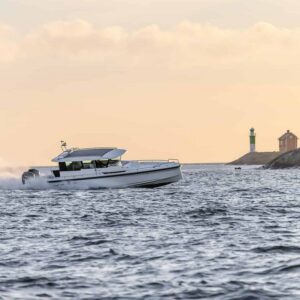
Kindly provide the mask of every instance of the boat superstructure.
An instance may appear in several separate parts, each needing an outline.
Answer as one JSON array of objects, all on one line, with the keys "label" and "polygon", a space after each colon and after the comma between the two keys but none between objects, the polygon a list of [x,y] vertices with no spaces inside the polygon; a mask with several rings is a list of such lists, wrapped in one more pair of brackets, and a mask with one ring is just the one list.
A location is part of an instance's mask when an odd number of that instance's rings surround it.
[{"label": "boat superstructure", "polygon": [[38,180],[43,181],[54,187],[77,186],[96,189],[105,188],[145,187],[154,187],[169,184],[177,181],[182,178],[180,163],[176,160],[154,161],[128,161],[120,159],[126,152],[126,150],[112,147],[104,148],[77,148],[67,149],[65,144],[63,144],[63,152],[52,160],[59,165],[56,167],[36,167],[30,169],[22,175],[22,180],[24,184],[30,184]]}]

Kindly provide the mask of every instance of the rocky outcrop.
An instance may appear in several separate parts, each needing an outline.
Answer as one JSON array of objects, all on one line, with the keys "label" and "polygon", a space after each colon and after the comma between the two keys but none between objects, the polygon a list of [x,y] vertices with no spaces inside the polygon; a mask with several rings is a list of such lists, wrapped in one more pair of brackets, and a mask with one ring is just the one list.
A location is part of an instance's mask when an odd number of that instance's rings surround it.
[{"label": "rocky outcrop", "polygon": [[246,154],[240,158],[228,164],[235,165],[264,165],[268,163],[276,158],[280,155],[280,152],[274,152],[276,151],[272,152],[256,152],[250,153],[250,152]]},{"label": "rocky outcrop", "polygon": [[284,153],[279,156],[266,164],[265,164],[264,168],[270,169],[274,169],[293,168],[300,168],[300,148],[295,150]]}]

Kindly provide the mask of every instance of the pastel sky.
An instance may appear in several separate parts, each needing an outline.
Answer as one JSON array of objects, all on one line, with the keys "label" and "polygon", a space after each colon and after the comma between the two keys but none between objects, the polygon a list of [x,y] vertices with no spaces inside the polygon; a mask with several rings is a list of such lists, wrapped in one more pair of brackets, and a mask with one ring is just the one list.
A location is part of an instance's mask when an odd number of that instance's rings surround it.
[{"label": "pastel sky", "polygon": [[24,165],[47,164],[59,151],[59,140],[64,139],[73,147],[106,146],[117,146],[129,149],[127,159],[139,159],[178,158],[184,162],[224,162],[232,160],[248,151],[248,130],[253,125],[257,132],[258,151],[277,151],[278,145],[277,139],[287,128],[300,135],[300,0],[290,0],[65,0],[0,0],[0,7],[0,134],[1,140],[0,165]]}]

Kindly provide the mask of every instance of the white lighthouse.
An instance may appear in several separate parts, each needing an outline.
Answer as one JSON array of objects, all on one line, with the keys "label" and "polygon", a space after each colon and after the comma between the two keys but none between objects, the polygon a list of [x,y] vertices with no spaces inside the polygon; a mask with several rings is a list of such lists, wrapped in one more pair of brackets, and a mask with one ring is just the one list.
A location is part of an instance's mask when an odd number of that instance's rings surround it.
[{"label": "white lighthouse", "polygon": [[250,130],[250,136],[249,134],[250,140],[250,151],[251,153],[256,152],[256,135],[255,130],[256,129],[252,128]]}]

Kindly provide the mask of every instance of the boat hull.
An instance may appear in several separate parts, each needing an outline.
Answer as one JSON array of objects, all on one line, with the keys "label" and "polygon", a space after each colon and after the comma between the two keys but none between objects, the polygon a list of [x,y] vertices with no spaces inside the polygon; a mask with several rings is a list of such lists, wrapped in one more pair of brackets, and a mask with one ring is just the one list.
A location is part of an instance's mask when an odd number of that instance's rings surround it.
[{"label": "boat hull", "polygon": [[129,171],[117,174],[109,174],[90,177],[80,178],[63,178],[48,180],[49,184],[54,187],[67,188],[84,188],[93,189],[116,188],[125,188],[132,187],[130,188],[146,187],[151,188],[165,185],[179,181],[182,177],[180,166],[179,164],[171,167],[157,168],[150,170],[141,170]]}]

